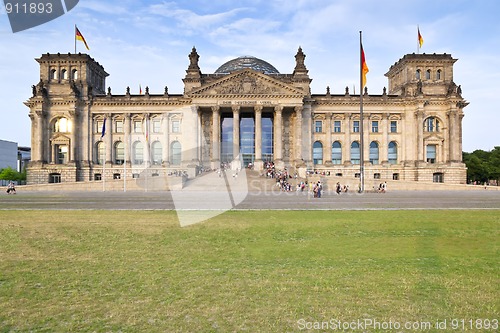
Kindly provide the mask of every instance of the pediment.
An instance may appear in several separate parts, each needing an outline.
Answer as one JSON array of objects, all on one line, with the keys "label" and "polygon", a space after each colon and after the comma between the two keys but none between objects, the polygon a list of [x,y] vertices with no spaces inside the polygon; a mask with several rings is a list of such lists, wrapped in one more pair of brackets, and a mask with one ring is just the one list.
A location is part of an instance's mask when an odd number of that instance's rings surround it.
[{"label": "pediment", "polygon": [[214,82],[196,89],[190,92],[191,97],[232,96],[285,96],[302,97],[306,94],[301,90],[269,76],[251,69],[245,69],[240,71],[230,74]]},{"label": "pediment", "polygon": [[70,138],[64,135],[60,134],[56,134],[51,140],[52,144],[67,144],[70,142]]},{"label": "pediment", "polygon": [[436,134],[437,133],[432,133],[425,136],[424,137],[424,141],[427,143],[438,143],[443,141],[443,139],[442,135]]}]

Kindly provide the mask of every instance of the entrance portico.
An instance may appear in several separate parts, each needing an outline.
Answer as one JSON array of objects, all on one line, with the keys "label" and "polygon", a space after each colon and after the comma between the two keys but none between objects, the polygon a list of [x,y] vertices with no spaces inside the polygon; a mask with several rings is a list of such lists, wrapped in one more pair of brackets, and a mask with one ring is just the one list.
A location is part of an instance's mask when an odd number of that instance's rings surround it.
[{"label": "entrance portico", "polygon": [[[211,168],[219,168],[221,163],[228,165],[233,169],[247,167],[251,163],[255,169],[261,170],[265,162],[273,162],[279,167],[283,167],[287,164],[292,163],[301,158],[300,149],[300,134],[301,128],[300,124],[302,120],[302,107],[264,104],[260,101],[255,101],[253,105],[247,102],[235,101],[230,104],[212,106],[209,108],[201,107],[202,114],[210,113],[212,122],[202,122],[205,126],[210,123],[210,128],[205,128],[203,132],[211,132],[211,154],[202,153],[202,155],[209,156]],[[286,120],[295,124],[292,130],[286,129],[288,135],[286,139],[288,151],[284,159],[284,128],[283,124],[284,112]]]}]

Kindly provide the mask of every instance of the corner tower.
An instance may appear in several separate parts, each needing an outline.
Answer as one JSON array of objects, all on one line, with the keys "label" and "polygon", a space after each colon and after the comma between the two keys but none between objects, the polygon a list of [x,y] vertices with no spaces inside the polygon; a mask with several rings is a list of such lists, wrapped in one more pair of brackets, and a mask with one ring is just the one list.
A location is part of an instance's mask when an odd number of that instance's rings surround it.
[{"label": "corner tower", "polygon": [[32,97],[24,103],[31,109],[29,115],[32,122],[32,160],[29,167],[28,183],[40,183],[83,180],[84,176],[78,172],[84,164],[89,162],[90,149],[88,144],[89,136],[87,129],[89,125],[89,109],[93,96],[105,94],[105,79],[108,75],[102,66],[87,54],[51,54],[47,53],[36,59],[40,66],[40,79],[38,83],[32,86]]}]

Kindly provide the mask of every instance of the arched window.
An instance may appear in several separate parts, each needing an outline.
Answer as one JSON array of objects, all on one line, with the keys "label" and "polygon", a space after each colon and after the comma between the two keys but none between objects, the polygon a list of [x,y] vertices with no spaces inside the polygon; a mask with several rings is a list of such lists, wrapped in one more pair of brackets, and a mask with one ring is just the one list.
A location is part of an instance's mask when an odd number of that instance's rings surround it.
[{"label": "arched window", "polygon": [[419,80],[421,79],[421,73],[420,69],[417,69],[416,72],[416,79]]},{"label": "arched window", "polygon": [[360,164],[360,145],[357,141],[353,141],[351,145],[350,158],[352,164]]},{"label": "arched window", "polygon": [[53,80],[57,80],[57,73],[56,69],[51,69],[50,72],[50,79]]},{"label": "arched window", "polygon": [[320,141],[316,141],[313,145],[313,158],[314,164],[323,164],[323,146],[321,142]]},{"label": "arched window", "polygon": [[436,71],[436,80],[441,80],[441,70],[440,69]]},{"label": "arched window", "polygon": [[431,71],[429,68],[426,72],[426,79],[429,80],[431,79]]},{"label": "arched window", "polygon": [[157,141],[156,141],[152,143],[151,150],[151,155],[152,164],[159,165],[162,163],[162,147],[161,142]]},{"label": "arched window", "polygon": [[124,143],[120,141],[119,141],[115,143],[114,156],[114,163],[118,165],[122,165],[125,161],[125,156]]},{"label": "arched window", "polygon": [[68,79],[67,71],[66,69],[62,69],[61,72],[61,79],[66,80]]},{"label": "arched window", "polygon": [[340,142],[339,141],[335,141],[332,145],[332,164],[341,164],[342,162],[342,147]]},{"label": "arched window", "polygon": [[429,117],[424,120],[424,130],[427,132],[439,132],[440,130],[440,124],[439,120],[435,117]]},{"label": "arched window", "polygon": [[182,162],[181,155],[181,144],[177,141],[175,141],[171,143],[171,147],[170,151],[171,151],[170,161],[171,165],[181,165],[181,160]]},{"label": "arched window", "polygon": [[96,158],[95,160],[96,164],[103,165],[105,161],[105,151],[104,142],[100,141],[96,143]]},{"label": "arched window", "polygon": [[76,80],[78,77],[78,71],[75,69],[74,68],[71,72],[71,76],[72,80]]},{"label": "arched window", "polygon": [[397,148],[397,144],[395,141],[391,141],[388,146],[388,160],[389,164],[397,164],[398,155]]},{"label": "arched window", "polygon": [[132,151],[133,156],[132,160],[134,165],[135,164],[138,165],[143,163],[144,161],[144,146],[142,142],[138,141],[136,141],[133,145],[133,153]]},{"label": "arched window", "polygon": [[379,146],[377,142],[373,141],[370,144],[369,157],[370,163],[375,165],[378,164],[379,164]]},{"label": "arched window", "polygon": [[72,125],[70,121],[66,118],[60,118],[55,121],[53,129],[55,133],[56,132],[69,133],[72,131]]}]

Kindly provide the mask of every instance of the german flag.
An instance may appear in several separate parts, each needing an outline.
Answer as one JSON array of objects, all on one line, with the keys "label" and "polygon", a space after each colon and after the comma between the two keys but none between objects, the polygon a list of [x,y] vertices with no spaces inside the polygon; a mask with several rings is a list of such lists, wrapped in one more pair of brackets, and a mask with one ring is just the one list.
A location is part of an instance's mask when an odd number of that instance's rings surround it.
[{"label": "german flag", "polygon": [[418,36],[418,40],[419,48],[422,48],[422,46],[424,42],[423,38],[419,30],[419,27],[417,27]]},{"label": "german flag", "polygon": [[85,39],[79,30],[76,26],[75,24],[75,36],[76,40],[82,41],[87,49],[88,51],[89,49],[89,48],[87,44]]},{"label": "german flag", "polygon": [[366,83],[366,75],[369,71],[369,69],[366,63],[365,56],[362,44],[361,45],[361,65],[362,81],[362,85],[361,90],[365,87]]}]

